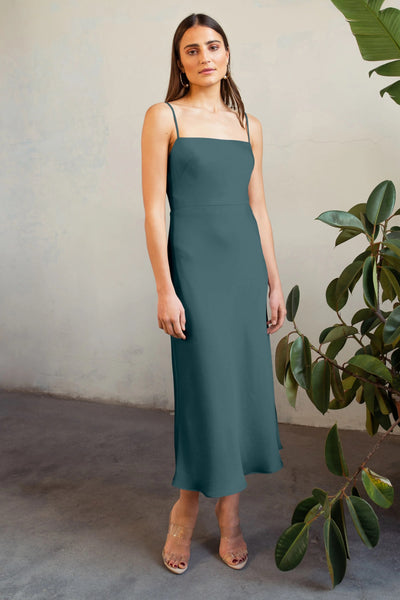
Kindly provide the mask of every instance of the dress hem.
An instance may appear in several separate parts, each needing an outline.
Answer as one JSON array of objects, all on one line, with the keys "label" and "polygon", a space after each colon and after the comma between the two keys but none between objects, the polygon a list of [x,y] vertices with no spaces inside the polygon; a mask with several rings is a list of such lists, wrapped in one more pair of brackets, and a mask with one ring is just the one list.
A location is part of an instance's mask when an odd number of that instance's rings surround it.
[{"label": "dress hem", "polygon": [[[224,496],[231,495],[242,491],[247,488],[248,484],[245,481],[245,485],[240,486],[240,489],[235,489],[235,490],[222,493],[218,493],[206,491],[204,489],[200,489],[200,487],[192,487],[188,488],[181,485],[177,482],[173,480],[171,485],[180,489],[191,491],[195,491],[200,492],[207,497],[218,498]],[[284,467],[283,463],[275,469],[271,470],[260,470],[248,471],[243,474],[244,476],[257,473],[264,474],[271,474],[275,473],[279,471]]]}]

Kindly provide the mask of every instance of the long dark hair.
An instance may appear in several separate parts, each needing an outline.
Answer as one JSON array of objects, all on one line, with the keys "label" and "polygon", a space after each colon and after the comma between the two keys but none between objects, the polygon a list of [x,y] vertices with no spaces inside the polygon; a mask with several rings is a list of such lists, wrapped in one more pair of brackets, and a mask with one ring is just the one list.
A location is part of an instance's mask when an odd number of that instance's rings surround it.
[{"label": "long dark hair", "polygon": [[[219,23],[210,16],[203,14],[197,14],[193,13],[180,22],[175,32],[172,45],[171,65],[169,85],[165,100],[167,102],[176,100],[185,96],[188,92],[189,88],[183,86],[180,80],[180,70],[178,66],[178,61],[180,61],[180,53],[179,48],[181,39],[188,28],[197,25],[204,26],[212,29],[221,35],[226,50],[229,49],[228,41],[225,33]],[[243,102],[237,86],[230,75],[225,79],[221,79],[221,96],[224,103],[229,107],[237,111],[239,121],[244,129],[245,127],[244,122],[245,110]],[[230,54],[229,52],[228,73],[230,72]]]}]

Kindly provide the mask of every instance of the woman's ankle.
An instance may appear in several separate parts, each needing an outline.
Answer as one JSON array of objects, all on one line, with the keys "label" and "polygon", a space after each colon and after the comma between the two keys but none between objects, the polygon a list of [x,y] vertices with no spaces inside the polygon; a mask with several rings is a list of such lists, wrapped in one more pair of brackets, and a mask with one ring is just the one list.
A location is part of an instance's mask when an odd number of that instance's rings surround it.
[{"label": "woman's ankle", "polygon": [[184,525],[193,526],[197,518],[198,513],[199,509],[198,502],[188,502],[186,499],[178,498],[174,504],[171,510],[172,516],[172,520],[178,521]]}]

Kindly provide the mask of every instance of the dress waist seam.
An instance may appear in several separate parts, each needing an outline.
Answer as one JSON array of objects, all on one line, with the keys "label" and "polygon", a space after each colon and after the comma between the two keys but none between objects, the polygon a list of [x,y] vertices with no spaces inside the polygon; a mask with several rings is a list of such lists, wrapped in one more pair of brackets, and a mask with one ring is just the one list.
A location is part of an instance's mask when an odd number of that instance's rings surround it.
[{"label": "dress waist seam", "polygon": [[170,213],[175,212],[181,210],[192,210],[198,209],[203,207],[216,206],[222,206],[226,205],[231,206],[242,206],[246,207],[251,205],[247,202],[235,203],[231,202],[211,203],[205,203],[201,203],[196,205],[190,206],[174,207],[170,209]]}]

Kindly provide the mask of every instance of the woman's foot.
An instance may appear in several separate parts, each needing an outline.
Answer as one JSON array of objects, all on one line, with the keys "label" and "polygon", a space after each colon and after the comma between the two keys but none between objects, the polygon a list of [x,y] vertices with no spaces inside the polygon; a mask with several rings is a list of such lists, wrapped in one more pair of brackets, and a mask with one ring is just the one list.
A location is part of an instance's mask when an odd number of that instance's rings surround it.
[{"label": "woman's foot", "polygon": [[175,503],[172,508],[170,514],[168,531],[166,541],[162,552],[162,556],[164,563],[167,568],[175,573],[180,574],[186,571],[190,556],[190,543],[198,512],[198,495],[197,499],[183,500],[181,496]]},{"label": "woman's foot", "polygon": [[215,510],[219,525],[221,535],[219,549],[219,555],[226,564],[232,568],[236,569],[240,569],[244,567],[248,560],[248,552],[246,543],[243,538],[240,525],[237,509],[227,506],[227,502],[219,499],[216,505]]}]

